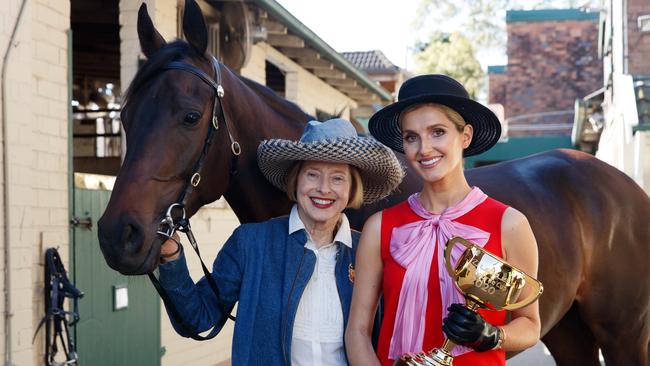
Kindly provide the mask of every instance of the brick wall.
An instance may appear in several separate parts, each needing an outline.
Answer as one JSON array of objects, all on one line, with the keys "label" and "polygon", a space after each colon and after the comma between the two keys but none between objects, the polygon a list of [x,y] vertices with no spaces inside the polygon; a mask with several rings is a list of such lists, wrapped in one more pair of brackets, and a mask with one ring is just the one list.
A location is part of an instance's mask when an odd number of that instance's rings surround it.
[{"label": "brick wall", "polygon": [[[602,63],[597,54],[598,24],[593,19],[575,20],[551,20],[519,21],[507,23],[508,40],[507,45],[508,63],[506,72],[502,74],[489,74],[489,103],[503,103],[505,110],[505,116],[508,120],[509,136],[534,135],[570,135],[573,121],[573,111],[575,99],[582,97],[602,87]],[[542,116],[528,116],[542,112]]]},{"label": "brick wall", "polygon": [[650,75],[650,62],[648,62],[650,55],[650,33],[641,33],[639,29],[637,20],[640,15],[650,15],[650,2],[647,0],[628,0],[628,52],[629,56],[628,63],[628,70],[631,75]]},{"label": "brick wall", "polygon": [[[5,245],[9,245],[11,253],[11,327],[11,361],[17,365],[41,364],[43,344],[40,336],[33,345],[31,338],[42,315],[42,264],[44,249],[53,246],[59,248],[64,264],[68,264],[68,88],[67,75],[70,2],[66,0],[35,0],[27,3],[7,67],[7,98],[5,102],[7,115],[7,136],[1,138],[8,143],[8,159],[2,163],[8,165],[8,177],[2,177],[2,183],[9,186],[9,243],[2,242],[2,254]],[[21,0],[7,0],[0,9],[0,16],[5,26],[0,28],[0,41],[3,55],[16,19]],[[4,361],[5,353],[4,315],[1,335],[0,356]],[[1,307],[4,314],[4,294],[0,294]],[[3,219],[2,230],[8,230]],[[4,288],[4,277],[0,275],[0,280]]]},{"label": "brick wall", "polygon": [[506,99],[507,75],[503,72],[498,72],[492,73],[488,72],[488,104],[504,104]]}]

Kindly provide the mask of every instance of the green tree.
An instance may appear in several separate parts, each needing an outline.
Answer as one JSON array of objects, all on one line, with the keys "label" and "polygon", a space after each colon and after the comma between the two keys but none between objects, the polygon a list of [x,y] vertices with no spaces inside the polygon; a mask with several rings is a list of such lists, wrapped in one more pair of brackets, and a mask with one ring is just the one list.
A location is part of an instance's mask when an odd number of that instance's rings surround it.
[{"label": "green tree", "polygon": [[421,43],[416,46],[416,51],[414,58],[417,73],[439,73],[448,75],[460,81],[466,88],[473,98],[477,97],[482,86],[483,79],[483,72],[480,64],[476,58],[474,49],[469,39],[457,32],[449,34],[437,32],[432,34],[428,43]]},{"label": "green tree", "polygon": [[506,10],[523,10],[553,8],[598,7],[602,0],[420,0],[419,6],[413,22],[414,29],[422,34],[428,34],[433,31],[460,32],[470,40],[479,54],[491,50],[496,50],[505,54],[506,37],[505,22]]}]

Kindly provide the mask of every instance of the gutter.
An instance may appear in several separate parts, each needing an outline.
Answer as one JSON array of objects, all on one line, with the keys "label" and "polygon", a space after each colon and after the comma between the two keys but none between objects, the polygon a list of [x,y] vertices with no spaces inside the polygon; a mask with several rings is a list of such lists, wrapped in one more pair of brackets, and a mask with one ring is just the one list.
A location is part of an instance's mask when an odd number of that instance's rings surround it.
[{"label": "gutter", "polygon": [[304,39],[313,48],[323,54],[327,55],[331,62],[347,74],[352,75],[362,85],[380,97],[383,101],[392,101],[392,97],[390,93],[373,81],[365,74],[359,70],[313,32],[278,3],[274,0],[254,0],[254,2],[261,6],[276,18],[286,24],[288,30]]},{"label": "gutter", "polygon": [[13,365],[12,358],[12,328],[11,319],[13,315],[11,311],[11,294],[10,265],[11,267],[10,234],[9,193],[9,181],[7,127],[6,77],[7,65],[17,31],[27,0],[23,0],[20,7],[16,20],[3,60],[1,75],[2,136],[3,142],[2,158],[3,164],[3,193],[4,237],[4,298],[5,302],[4,321],[5,343],[5,365],[9,366]]}]

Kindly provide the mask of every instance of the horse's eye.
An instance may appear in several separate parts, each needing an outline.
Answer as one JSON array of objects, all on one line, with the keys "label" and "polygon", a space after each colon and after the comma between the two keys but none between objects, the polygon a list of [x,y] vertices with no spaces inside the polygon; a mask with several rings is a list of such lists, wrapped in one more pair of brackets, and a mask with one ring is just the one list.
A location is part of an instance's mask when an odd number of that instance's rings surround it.
[{"label": "horse's eye", "polygon": [[184,123],[193,125],[194,124],[195,124],[200,120],[201,116],[201,114],[197,112],[190,112],[186,114],[184,118]]}]

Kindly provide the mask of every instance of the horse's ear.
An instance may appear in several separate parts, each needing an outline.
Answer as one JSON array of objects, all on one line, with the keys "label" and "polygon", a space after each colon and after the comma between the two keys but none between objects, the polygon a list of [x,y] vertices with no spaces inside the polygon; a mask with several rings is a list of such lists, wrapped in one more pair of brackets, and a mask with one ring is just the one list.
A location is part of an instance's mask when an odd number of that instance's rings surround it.
[{"label": "horse's ear", "polygon": [[185,37],[190,45],[194,48],[195,51],[202,55],[206,54],[208,39],[208,34],[206,24],[202,13],[197,3],[193,0],[186,0],[185,3],[183,19],[183,30]]},{"label": "horse's ear", "polygon": [[165,40],[155,28],[151,19],[148,13],[146,4],[144,2],[139,9],[138,15],[137,30],[142,51],[145,55],[148,58],[159,49],[166,44]]}]

